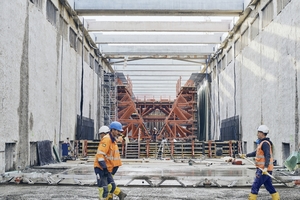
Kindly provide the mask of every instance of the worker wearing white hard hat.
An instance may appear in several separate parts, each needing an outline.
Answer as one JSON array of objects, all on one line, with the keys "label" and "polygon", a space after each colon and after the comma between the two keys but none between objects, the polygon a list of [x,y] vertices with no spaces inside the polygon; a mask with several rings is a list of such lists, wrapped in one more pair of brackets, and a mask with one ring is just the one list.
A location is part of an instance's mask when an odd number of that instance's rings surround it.
[{"label": "worker wearing white hard hat", "polygon": [[101,126],[98,133],[99,135],[99,139],[101,140],[106,134],[110,132],[110,128],[107,126]]},{"label": "worker wearing white hard hat", "polygon": [[265,125],[260,125],[257,129],[257,137],[259,141],[258,147],[257,148],[255,152],[239,155],[243,158],[248,157],[255,157],[255,165],[257,169],[255,179],[252,185],[251,192],[249,195],[248,200],[256,200],[260,187],[264,184],[265,187],[267,191],[271,194],[272,198],[272,200],[279,200],[280,198],[279,194],[275,189],[272,184],[272,180],[270,176],[271,173],[272,175],[273,167],[273,158],[272,145],[273,145],[269,138],[267,138],[267,134],[269,134],[269,128]]}]

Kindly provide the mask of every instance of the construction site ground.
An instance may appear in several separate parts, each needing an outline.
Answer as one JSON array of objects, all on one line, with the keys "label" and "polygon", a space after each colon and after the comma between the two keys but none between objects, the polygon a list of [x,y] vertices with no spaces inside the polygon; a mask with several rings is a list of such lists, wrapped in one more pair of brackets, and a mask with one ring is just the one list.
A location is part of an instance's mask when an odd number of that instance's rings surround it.
[{"label": "construction site ground", "polygon": [[[240,165],[234,165],[223,158],[216,159],[183,159],[173,160],[165,159],[161,160],[153,159],[149,159],[123,160],[123,165],[119,170],[115,176],[115,181],[122,190],[129,195],[125,199],[132,200],[200,200],[247,199],[255,173],[255,168],[249,161],[239,159],[244,164]],[[28,200],[47,199],[98,199],[98,191],[95,182],[95,177],[93,169],[93,158],[85,160],[79,160],[63,162],[44,166],[36,167],[20,171],[8,172],[2,175],[0,190],[0,200],[5,199],[9,200],[16,199]],[[299,179],[299,174],[293,174],[292,179],[286,171],[278,172],[280,169],[274,174],[277,180],[272,181],[280,194],[282,200],[293,200],[300,199],[300,188],[294,179]],[[271,197],[266,190],[262,187],[257,200],[269,200]],[[22,181],[18,185],[16,177],[21,177]]]}]

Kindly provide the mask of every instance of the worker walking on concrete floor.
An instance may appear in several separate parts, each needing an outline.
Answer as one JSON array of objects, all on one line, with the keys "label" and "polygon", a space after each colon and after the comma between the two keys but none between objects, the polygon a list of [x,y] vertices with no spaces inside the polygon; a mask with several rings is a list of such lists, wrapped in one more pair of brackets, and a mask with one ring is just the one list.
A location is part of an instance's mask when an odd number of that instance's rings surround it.
[{"label": "worker walking on concrete floor", "polygon": [[117,188],[113,178],[113,175],[118,171],[118,167],[122,165],[119,151],[118,146],[116,142],[116,139],[120,134],[123,131],[121,123],[115,121],[111,123],[109,128],[107,127],[101,127],[98,131],[108,131],[109,133],[104,136],[99,143],[96,156],[95,157],[94,165],[94,169],[97,179],[97,183],[99,191],[99,200],[111,200],[113,195],[108,193],[113,193],[117,195],[120,200],[124,200],[127,195],[118,188]]},{"label": "worker walking on concrete floor", "polygon": [[241,154],[240,156],[241,158],[250,157],[255,157],[255,164],[257,168],[256,172],[256,176],[254,181],[252,185],[251,192],[249,196],[248,200],[256,200],[260,188],[263,183],[267,191],[271,194],[272,198],[272,200],[280,200],[280,198],[279,194],[275,189],[272,184],[272,180],[270,176],[267,174],[272,174],[273,168],[273,163],[272,142],[266,137],[269,132],[269,128],[265,125],[262,125],[258,127],[257,131],[257,136],[260,141],[257,148],[254,152],[246,154]]},{"label": "worker walking on concrete floor", "polygon": [[[116,188],[113,192],[113,193],[111,192],[112,186],[112,184],[109,184],[108,187],[109,194],[108,195],[108,199],[106,200],[113,200],[113,194],[114,194],[119,197],[119,200],[124,200],[127,195],[126,193],[122,192],[120,188],[116,186]],[[117,166],[114,167],[112,172],[112,176],[114,176],[118,169],[122,164],[120,161]],[[118,136],[120,137],[116,138],[117,143],[123,141],[123,136]]]}]

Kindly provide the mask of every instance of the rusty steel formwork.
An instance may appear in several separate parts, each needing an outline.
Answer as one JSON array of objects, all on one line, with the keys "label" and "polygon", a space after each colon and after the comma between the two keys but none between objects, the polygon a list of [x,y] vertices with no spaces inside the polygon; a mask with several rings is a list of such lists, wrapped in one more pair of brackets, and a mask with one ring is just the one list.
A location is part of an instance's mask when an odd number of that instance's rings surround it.
[{"label": "rusty steel formwork", "polygon": [[165,138],[172,139],[191,139],[196,138],[197,126],[197,105],[196,101],[197,97],[197,91],[193,80],[188,80],[185,85],[181,88],[181,79],[178,80],[177,87],[177,97],[174,102],[169,99],[162,99],[158,100],[152,99],[146,99],[142,100],[133,98],[132,89],[131,91],[132,85],[130,80],[127,76],[127,83],[125,86],[120,79],[117,79],[117,92],[118,114],[118,119],[124,126],[124,134],[133,139],[149,139],[154,141]]},{"label": "rusty steel formwork", "polygon": [[164,122],[166,118],[170,113],[174,102],[169,99],[162,99],[158,100],[152,99],[147,99],[145,98],[144,100],[138,99],[136,99],[136,106],[139,113],[142,118],[143,118],[145,125],[149,131],[151,138],[152,141],[156,141],[156,138],[159,132],[162,128],[164,124]]},{"label": "rusty steel formwork", "polygon": [[184,86],[180,88],[180,83],[181,79],[179,79],[177,86],[177,97],[168,116],[166,117],[164,125],[158,134],[158,138],[179,139],[191,139],[196,138],[197,126],[197,89],[195,85],[193,80],[188,80]]},{"label": "rusty steel formwork", "polygon": [[145,126],[143,118],[141,116],[137,110],[136,105],[133,99],[131,83],[130,79],[127,76],[127,80],[128,84],[127,85],[123,85],[122,80],[121,82],[119,78],[117,81],[117,93],[118,115],[118,121],[123,124],[124,135],[128,136],[130,138],[136,139],[141,138],[143,139],[150,138],[149,132]]}]

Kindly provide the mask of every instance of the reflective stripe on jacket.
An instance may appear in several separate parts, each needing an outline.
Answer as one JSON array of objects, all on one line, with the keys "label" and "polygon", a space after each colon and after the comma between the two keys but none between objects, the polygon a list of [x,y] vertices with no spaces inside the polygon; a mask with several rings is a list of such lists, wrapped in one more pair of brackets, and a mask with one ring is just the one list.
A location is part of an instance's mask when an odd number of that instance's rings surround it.
[{"label": "reflective stripe on jacket", "polygon": [[273,169],[273,155],[271,146],[270,142],[269,142],[265,140],[261,142],[258,146],[256,152],[256,156],[255,161],[256,167],[261,168],[259,169],[264,169],[265,167],[265,158],[264,151],[262,149],[262,145],[265,141],[266,142],[269,144],[270,150],[270,161],[267,169],[269,170],[267,171],[272,171]]},{"label": "reflective stripe on jacket", "polygon": [[109,172],[112,172],[112,169],[117,166],[121,166],[122,165],[120,157],[119,149],[117,143],[112,141],[109,135],[110,134],[108,134],[103,137],[98,146],[97,152],[95,156],[94,165],[94,167],[98,167],[98,168],[102,169],[102,168],[99,163],[99,161],[105,161],[107,168]]}]

